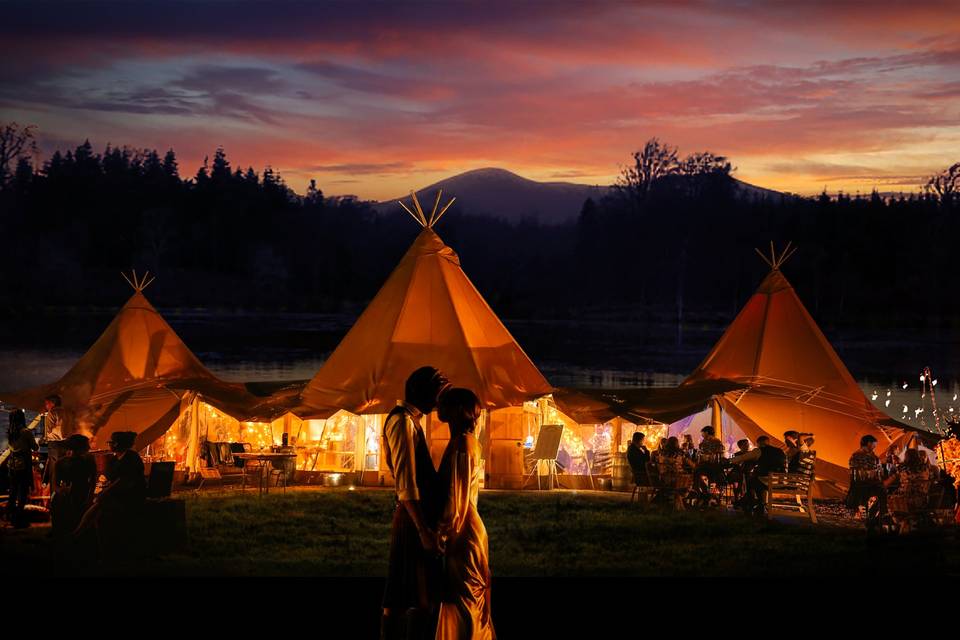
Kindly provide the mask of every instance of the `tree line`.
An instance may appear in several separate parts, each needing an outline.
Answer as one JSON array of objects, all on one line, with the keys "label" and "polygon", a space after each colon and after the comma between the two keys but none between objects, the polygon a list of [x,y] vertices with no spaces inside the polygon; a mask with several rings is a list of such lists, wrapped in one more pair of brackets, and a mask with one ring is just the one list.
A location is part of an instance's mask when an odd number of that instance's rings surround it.
[{"label": "tree line", "polygon": [[[469,203],[456,203],[436,229],[459,254],[468,274],[496,311],[505,317],[600,318],[676,321],[678,343],[690,324],[728,321],[751,295],[767,269],[753,249],[791,241],[800,249],[783,269],[817,320],[829,326],[958,328],[960,314],[955,249],[960,233],[960,163],[932,177],[922,192],[896,196],[835,194],[809,198],[747,191],[733,177],[729,159],[704,151],[681,156],[675,148],[653,138],[635,153],[609,196],[585,202],[577,222],[548,226],[530,220],[515,224],[470,213]],[[326,311],[356,310],[373,296],[419,231],[402,211],[380,215],[357,197],[326,196],[313,180],[304,195],[295,194],[276,170],[233,167],[222,147],[191,177],[182,176],[175,152],[110,146],[98,152],[87,142],[38,162],[31,128],[0,126],[0,226],[6,258],[0,277],[0,303],[9,309],[73,305],[116,305],[123,294],[118,272],[135,267],[159,275],[151,295],[160,306]]]}]

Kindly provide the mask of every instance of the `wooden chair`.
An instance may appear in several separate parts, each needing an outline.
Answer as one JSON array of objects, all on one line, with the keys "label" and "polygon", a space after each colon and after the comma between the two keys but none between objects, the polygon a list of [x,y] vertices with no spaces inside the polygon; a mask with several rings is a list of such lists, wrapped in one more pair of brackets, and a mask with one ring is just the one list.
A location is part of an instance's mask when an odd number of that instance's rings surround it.
[{"label": "wooden chair", "polygon": [[657,464],[656,478],[651,477],[658,497],[663,497],[669,500],[675,510],[685,510],[685,505],[684,501],[693,485],[693,474],[685,471],[678,471],[671,462],[664,461]]},{"label": "wooden chair", "polygon": [[208,481],[215,481],[219,483],[219,487],[222,493],[225,487],[224,484],[224,480],[218,469],[214,467],[200,467],[199,471],[201,478],[200,482],[197,487],[196,492],[198,493]]},{"label": "wooden chair", "polygon": [[772,473],[760,479],[767,487],[765,499],[766,511],[769,516],[774,510],[785,512],[804,514],[808,516],[812,524],[817,524],[816,512],[812,496],[813,485],[815,477],[814,471],[816,452],[802,452],[799,464],[799,471],[794,473]]}]

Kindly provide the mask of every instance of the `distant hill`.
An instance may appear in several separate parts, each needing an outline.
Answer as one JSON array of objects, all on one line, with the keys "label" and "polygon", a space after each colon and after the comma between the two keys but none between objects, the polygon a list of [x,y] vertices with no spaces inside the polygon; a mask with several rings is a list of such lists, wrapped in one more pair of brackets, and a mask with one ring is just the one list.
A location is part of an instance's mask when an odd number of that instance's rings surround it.
[{"label": "distant hill", "polygon": [[[507,170],[496,168],[481,168],[456,175],[418,190],[417,197],[424,208],[432,207],[437,189],[443,189],[444,201],[453,196],[457,196],[457,203],[462,210],[472,214],[496,216],[513,222],[526,218],[532,218],[546,224],[557,224],[573,220],[578,216],[584,201],[588,198],[600,199],[612,189],[607,186],[594,186],[564,182],[540,182],[524,178]],[[383,212],[398,210],[397,200],[409,201],[409,193],[375,204],[375,209]]]},{"label": "distant hill", "polygon": [[[613,187],[560,182],[540,182],[528,179],[502,168],[481,168],[456,175],[425,187],[417,191],[417,197],[424,208],[431,207],[437,190],[443,188],[445,202],[454,195],[461,209],[472,214],[495,216],[515,223],[523,219],[535,219],[544,224],[560,224],[576,219],[585,200],[589,198],[599,199],[611,192]],[[781,197],[781,193],[734,180],[739,194],[746,199]],[[397,200],[407,200],[410,194],[403,194],[395,198],[377,203],[373,207],[380,212],[398,211]]]}]

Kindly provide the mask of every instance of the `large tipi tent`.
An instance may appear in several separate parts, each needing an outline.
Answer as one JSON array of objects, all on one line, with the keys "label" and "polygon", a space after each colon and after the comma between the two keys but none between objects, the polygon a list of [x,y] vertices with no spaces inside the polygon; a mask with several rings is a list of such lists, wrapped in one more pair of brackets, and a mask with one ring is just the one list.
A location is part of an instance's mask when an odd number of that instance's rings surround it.
[{"label": "large tipi tent", "polygon": [[[415,213],[407,209],[423,229],[391,275],[326,362],[302,391],[301,406],[294,410],[298,416],[323,418],[340,411],[367,415],[388,413],[404,395],[405,378],[419,367],[429,365],[441,369],[454,385],[474,389],[486,410],[520,406],[552,392],[552,388],[466,276],[456,253],[444,243],[432,228],[448,207],[437,213],[437,205],[426,217],[415,200]],[[509,437],[522,440],[519,431]],[[431,438],[442,440],[445,434]]]},{"label": "large tipi tent", "polygon": [[781,444],[783,431],[792,430],[815,433],[818,477],[840,485],[848,484],[847,461],[863,435],[871,434],[879,440],[881,452],[903,437],[908,427],[885,415],[871,404],[802,303],[780,268],[790,254],[789,248],[779,257],[772,252],[768,261],[771,271],[701,364],[680,386],[694,387],[708,381],[725,380],[743,385],[743,389],[728,392],[719,396],[722,408],[752,441],[764,434]]},{"label": "large tipi tent", "polygon": [[92,437],[94,447],[105,447],[113,431],[130,430],[138,432],[136,447],[142,449],[162,436],[201,394],[204,401],[221,409],[241,414],[253,399],[243,386],[222,382],[205,368],[142,293],[151,280],[137,279],[135,274],[131,283],[134,293],[91,347],[62,378],[55,382],[19,392],[0,394],[0,400],[5,404],[42,412],[44,398],[54,393],[62,397],[69,431],[84,433]]}]

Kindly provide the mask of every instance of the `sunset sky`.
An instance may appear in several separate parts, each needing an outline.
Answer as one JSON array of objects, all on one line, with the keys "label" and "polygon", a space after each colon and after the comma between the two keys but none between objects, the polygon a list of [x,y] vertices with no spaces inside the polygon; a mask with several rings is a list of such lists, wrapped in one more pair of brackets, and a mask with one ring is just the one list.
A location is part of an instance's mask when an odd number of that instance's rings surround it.
[{"label": "sunset sky", "polygon": [[0,119],[38,125],[43,157],[89,138],[99,152],[107,144],[177,150],[183,175],[192,176],[204,157],[223,145],[233,165],[274,166],[299,193],[313,176],[326,194],[350,193],[373,199],[392,197],[463,170],[496,165],[535,179],[609,184],[643,141],[655,135],[680,147],[681,153],[705,149],[731,157],[738,178],[765,187],[807,194],[821,191],[915,191],[926,175],[960,160],[960,17],[956,3],[875,2],[719,2],[308,3],[3,3],[0,24]]}]

